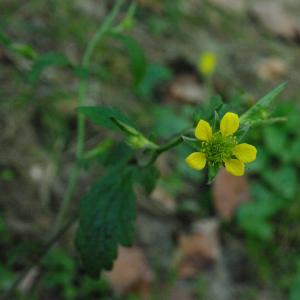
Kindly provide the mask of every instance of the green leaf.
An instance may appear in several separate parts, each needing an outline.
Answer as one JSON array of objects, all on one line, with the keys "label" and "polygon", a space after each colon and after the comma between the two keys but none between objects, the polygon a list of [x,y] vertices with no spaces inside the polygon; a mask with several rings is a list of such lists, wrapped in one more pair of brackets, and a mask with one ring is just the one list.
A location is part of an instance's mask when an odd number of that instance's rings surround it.
[{"label": "green leaf", "polygon": [[300,261],[299,259],[296,263],[297,266],[296,273],[292,281],[289,294],[289,300],[298,300],[300,297]]},{"label": "green leaf", "polygon": [[89,192],[81,199],[79,214],[79,227],[76,234],[75,244],[80,254],[81,260],[86,271],[91,277],[98,277],[102,270],[110,270],[113,265],[113,261],[116,259],[119,245],[129,246],[133,243],[134,228],[134,224],[136,217],[136,210],[135,197],[132,186],[134,168],[125,168],[113,168],[93,186]]},{"label": "green leaf", "polygon": [[130,64],[131,71],[133,75],[134,79],[134,85],[137,86],[141,81],[145,75],[146,71],[147,63],[145,55],[143,50],[135,39],[123,34],[113,34],[112,36],[122,42],[127,51],[128,56]]},{"label": "green leaf", "polygon": [[291,142],[290,150],[289,152],[291,159],[299,165],[300,163],[300,137],[298,137],[298,138],[292,141]]},{"label": "green leaf", "polygon": [[11,40],[3,33],[1,29],[0,30],[0,42],[3,46],[8,47],[12,44]]},{"label": "green leaf", "polygon": [[31,59],[35,59],[37,56],[37,54],[35,50],[30,45],[22,43],[13,43],[10,38],[5,35],[0,28],[0,44],[19,55],[25,58]]},{"label": "green leaf", "polygon": [[101,158],[101,162],[103,166],[109,167],[113,166],[118,167],[123,167],[125,168],[129,161],[133,159],[134,155],[134,151],[123,141],[117,142],[115,141],[113,145],[109,150],[109,151],[104,153],[104,154]]},{"label": "green leaf", "polygon": [[134,173],[135,178],[135,182],[139,183],[144,189],[147,194],[150,194],[154,189],[156,185],[157,180],[159,177],[159,173],[157,169],[154,165],[150,165],[152,166],[143,167],[139,167],[135,169],[135,175]]},{"label": "green leaf", "polygon": [[269,152],[269,153],[274,155],[280,158],[287,148],[287,137],[286,132],[284,132],[283,128],[282,128],[275,126],[268,126],[263,128],[263,134],[264,140],[266,144],[266,148]]},{"label": "green leaf", "polygon": [[35,59],[37,56],[38,55],[34,49],[29,45],[24,44],[20,43],[14,43],[10,45],[10,48],[15,52],[21,56],[28,59]]},{"label": "green leaf", "polygon": [[83,114],[89,119],[96,124],[108,129],[115,130],[119,129],[128,136],[126,141],[131,147],[136,149],[143,148],[147,148],[156,149],[157,145],[144,136],[144,135],[133,126],[131,121],[124,115],[118,110],[114,108],[102,107],[98,106],[96,107],[89,106],[91,107],[85,106],[87,107],[79,107],[77,110],[78,112]]},{"label": "green leaf", "polygon": [[156,64],[148,64],[144,76],[141,81],[137,84],[136,89],[137,94],[142,97],[151,97],[153,94],[154,90],[157,85],[162,83],[164,81],[168,80],[172,77],[172,73],[170,69],[162,65]]},{"label": "green leaf", "polygon": [[297,178],[297,174],[295,169],[289,166],[285,166],[277,170],[268,169],[263,172],[262,174],[265,179],[272,187],[278,194],[287,199],[291,199],[295,195],[297,188],[298,183]]},{"label": "green leaf", "polygon": [[161,105],[153,106],[153,110],[151,113],[153,121],[153,133],[158,136],[162,138],[168,138],[171,136],[176,135],[180,132],[184,132],[186,129],[191,127],[189,118],[175,111],[169,107],[166,107]]},{"label": "green leaf", "polygon": [[29,79],[32,83],[33,82],[37,81],[41,74],[48,68],[54,66],[72,66],[71,62],[68,59],[65,55],[58,53],[47,53],[38,57],[35,61],[30,72],[29,73]]},{"label": "green leaf", "polygon": [[268,165],[269,161],[268,160],[270,157],[266,151],[263,147],[258,148],[258,152],[257,159],[254,161],[248,166],[247,167],[251,172],[252,173],[260,173],[264,172],[264,171]]},{"label": "green leaf", "polygon": [[265,240],[270,240],[273,235],[273,228],[270,222],[271,217],[279,210],[282,204],[281,199],[278,198],[271,192],[262,185],[257,183],[253,183],[251,187],[252,201],[246,203],[241,205],[238,211],[237,215],[239,224],[248,234],[260,239]]},{"label": "green leaf", "polygon": [[253,106],[240,117],[240,124],[245,125],[251,125],[257,124],[264,120],[268,119],[273,109],[272,104],[272,103],[277,96],[284,90],[287,84],[287,82],[281,84],[272,90],[266,95],[262,98]]},{"label": "green leaf", "polygon": [[108,129],[115,130],[119,130],[120,128],[113,119],[119,120],[129,126],[133,127],[133,125],[131,121],[122,113],[121,113],[118,109],[114,108],[99,106],[85,106],[83,107],[79,107],[78,106],[77,111],[82,114],[95,124]]}]

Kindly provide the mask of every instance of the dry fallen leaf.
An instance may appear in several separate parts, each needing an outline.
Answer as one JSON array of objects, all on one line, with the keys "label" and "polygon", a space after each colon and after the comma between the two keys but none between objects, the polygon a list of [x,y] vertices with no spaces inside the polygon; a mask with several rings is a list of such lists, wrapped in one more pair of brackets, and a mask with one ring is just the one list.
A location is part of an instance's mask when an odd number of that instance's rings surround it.
[{"label": "dry fallen leaf", "polygon": [[200,85],[195,75],[191,75],[183,74],[182,75],[178,75],[172,82],[169,87],[168,94],[168,100],[171,101],[180,101],[189,103],[193,103],[197,104],[202,102],[206,99],[207,95],[207,91]]},{"label": "dry fallen leaf", "polygon": [[234,176],[230,174],[223,168],[219,172],[214,182],[213,187],[213,197],[214,205],[219,216],[226,220],[231,219],[237,207],[242,203],[248,201],[250,196],[249,191],[247,180],[245,176],[239,177]]},{"label": "dry fallen leaf", "polygon": [[140,248],[136,247],[128,248],[120,247],[118,257],[114,265],[113,270],[107,273],[107,276],[111,284],[113,289],[116,294],[126,294],[130,292],[134,292],[144,299],[147,299],[149,292],[150,284],[153,278],[153,275],[148,265],[143,253]]},{"label": "dry fallen leaf", "polygon": [[193,232],[189,234],[183,234],[179,237],[179,241],[177,257],[175,259],[175,263],[178,267],[178,272],[180,277],[183,278],[192,277],[196,275],[203,269],[211,266],[219,259],[221,250],[220,249],[219,239],[218,234],[218,222],[214,219],[210,219],[195,223],[193,227]]},{"label": "dry fallen leaf", "polygon": [[294,40],[298,38],[300,33],[300,23],[298,19],[294,16],[285,10],[281,4],[277,2],[273,1],[266,1],[262,2],[258,2],[253,5],[250,9],[250,14],[267,30],[272,33],[288,40]]},{"label": "dry fallen leaf", "polygon": [[261,79],[271,81],[280,79],[287,75],[287,67],[285,63],[282,59],[274,57],[264,59],[258,63],[256,70],[258,75]]}]

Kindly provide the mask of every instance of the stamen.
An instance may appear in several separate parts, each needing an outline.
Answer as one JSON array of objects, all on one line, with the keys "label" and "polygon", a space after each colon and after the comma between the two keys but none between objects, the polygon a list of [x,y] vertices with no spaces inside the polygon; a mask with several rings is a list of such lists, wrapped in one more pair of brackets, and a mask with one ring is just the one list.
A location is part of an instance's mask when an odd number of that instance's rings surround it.
[{"label": "stamen", "polygon": [[236,144],[237,144],[236,137],[232,136],[229,136],[223,137],[221,133],[217,131],[213,136],[211,140],[207,142],[202,142],[202,147],[201,151],[205,153],[207,158],[207,160],[210,165],[217,166],[221,165],[224,161],[229,159],[232,158],[233,154],[233,149]]}]

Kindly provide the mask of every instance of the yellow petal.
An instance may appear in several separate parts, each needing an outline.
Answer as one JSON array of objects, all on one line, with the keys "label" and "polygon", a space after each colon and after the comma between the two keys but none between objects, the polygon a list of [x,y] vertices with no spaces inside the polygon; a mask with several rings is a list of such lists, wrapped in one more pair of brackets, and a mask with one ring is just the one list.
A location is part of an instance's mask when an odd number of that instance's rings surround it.
[{"label": "yellow petal", "polygon": [[204,168],[206,163],[206,158],[204,153],[198,152],[193,152],[195,153],[191,153],[186,159],[186,163],[192,168],[198,170],[200,170]]},{"label": "yellow petal", "polygon": [[245,163],[249,163],[255,160],[256,159],[257,149],[253,146],[249,144],[245,143],[241,143],[243,144],[236,145],[233,150],[233,154],[241,161]]},{"label": "yellow petal", "polygon": [[231,112],[227,112],[223,117],[220,124],[220,129],[223,136],[226,136],[231,135],[236,132],[239,127],[239,118],[237,114]]},{"label": "yellow petal", "polygon": [[225,167],[227,171],[231,174],[235,176],[240,176],[244,175],[244,163],[237,159],[233,159],[225,161]]},{"label": "yellow petal", "polygon": [[197,127],[195,129],[195,135],[197,139],[205,141],[209,141],[211,139],[212,135],[212,129],[210,125],[207,121],[203,120],[200,120],[198,123]]}]

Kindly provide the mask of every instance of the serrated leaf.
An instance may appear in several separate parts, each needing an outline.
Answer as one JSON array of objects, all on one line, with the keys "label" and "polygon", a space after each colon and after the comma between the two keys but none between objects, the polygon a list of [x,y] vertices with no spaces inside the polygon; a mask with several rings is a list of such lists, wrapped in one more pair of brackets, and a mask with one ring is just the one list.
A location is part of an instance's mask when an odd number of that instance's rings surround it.
[{"label": "serrated leaf", "polygon": [[129,126],[134,127],[134,126],[130,120],[121,112],[118,109],[109,107],[99,106],[82,106],[84,107],[79,107],[78,106],[77,111],[82,114],[95,124],[108,129],[115,130],[119,130],[120,128],[114,121],[113,119],[119,120]]},{"label": "serrated leaf", "polygon": [[115,141],[109,151],[104,154],[101,159],[101,162],[104,166],[108,167],[113,166],[118,167],[116,166],[121,167],[121,166],[125,168],[129,161],[134,158],[134,153],[132,149],[125,143],[123,141],[119,142]]},{"label": "serrated leaf", "polygon": [[82,198],[80,205],[79,216],[79,227],[76,234],[75,244],[79,252],[82,263],[87,273],[93,277],[97,277],[104,270],[110,270],[118,254],[118,245],[129,246],[133,243],[134,228],[134,224],[136,217],[136,211],[135,196],[132,188],[133,178],[133,168],[125,168],[113,168],[93,186],[86,196]]},{"label": "serrated leaf", "polygon": [[141,185],[144,189],[147,194],[149,194],[154,190],[157,180],[159,177],[159,173],[157,169],[154,165],[150,165],[152,166],[143,167],[139,167],[135,169],[135,181]]},{"label": "serrated leaf", "polygon": [[36,59],[28,76],[30,81],[33,82],[37,81],[40,76],[48,67],[55,66],[72,66],[71,62],[68,59],[65,55],[58,53],[47,53],[40,56]]},{"label": "serrated leaf", "polygon": [[251,125],[251,126],[260,122],[268,119],[269,118],[272,111],[273,110],[272,103],[275,99],[285,88],[287,84],[287,82],[281,84],[272,90],[266,95],[262,98],[253,106],[240,117],[240,124],[243,125]]}]

